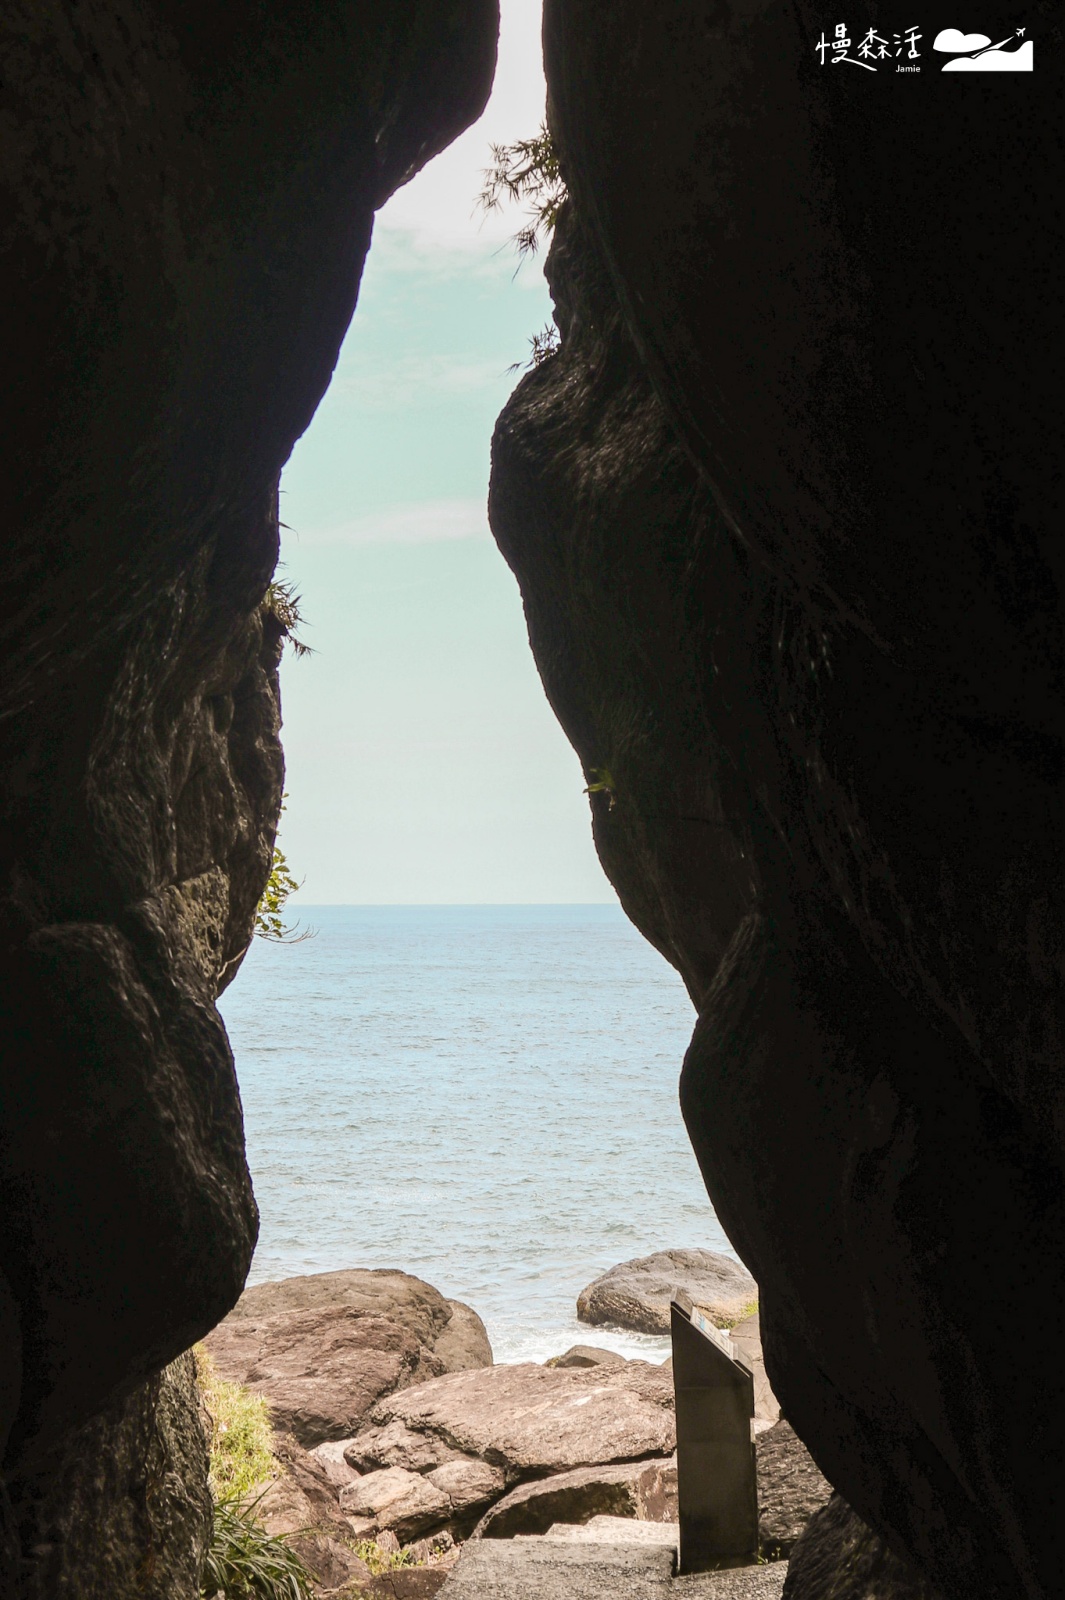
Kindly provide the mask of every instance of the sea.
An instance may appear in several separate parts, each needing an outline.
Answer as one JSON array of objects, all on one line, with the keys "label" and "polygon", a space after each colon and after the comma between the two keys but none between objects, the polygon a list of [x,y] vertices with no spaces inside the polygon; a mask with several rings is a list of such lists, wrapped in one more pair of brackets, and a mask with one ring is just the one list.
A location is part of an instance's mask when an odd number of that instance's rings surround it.
[{"label": "sea", "polygon": [[703,1247],[735,1256],[711,1208],[680,1116],[676,1082],[695,1016],[680,978],[614,905],[371,907],[299,907],[301,942],[255,942],[220,1004],[235,1055],[244,1109],[248,1157],[262,1219],[250,1283],[343,1268],[403,1268],[473,1307],[485,1321],[497,1361],[544,1360],[581,1341],[658,1361],[668,1354],[668,1339],[584,1326],[575,1317],[579,1290],[614,1264],[664,1248]]}]

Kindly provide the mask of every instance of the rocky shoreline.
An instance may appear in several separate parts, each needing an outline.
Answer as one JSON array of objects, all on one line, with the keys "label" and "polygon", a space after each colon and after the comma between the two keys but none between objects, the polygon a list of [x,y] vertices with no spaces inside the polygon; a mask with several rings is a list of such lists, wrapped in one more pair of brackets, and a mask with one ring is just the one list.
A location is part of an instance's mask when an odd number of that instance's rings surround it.
[{"label": "rocky shoreline", "polygon": [[[252,1287],[204,1343],[219,1377],[263,1396],[269,1409],[276,1474],[256,1501],[256,1514],[269,1533],[286,1535],[318,1582],[315,1594],[392,1596],[394,1600],[428,1600],[443,1583],[465,1540],[531,1537],[605,1516],[659,1524],[677,1522],[674,1398],[671,1364],[632,1360],[592,1344],[574,1347],[545,1363],[495,1364],[487,1332],[475,1311],[407,1273],[358,1269],[300,1277]],[[666,1252],[614,1269],[582,1293],[580,1316],[604,1324],[611,1306],[618,1326],[661,1327],[662,1300],[684,1292],[723,1324],[756,1374],[756,1436],[762,1551],[772,1559],[788,1553],[808,1520],[832,1492],[778,1408],[761,1367],[755,1285],[737,1264],[709,1252]]]}]

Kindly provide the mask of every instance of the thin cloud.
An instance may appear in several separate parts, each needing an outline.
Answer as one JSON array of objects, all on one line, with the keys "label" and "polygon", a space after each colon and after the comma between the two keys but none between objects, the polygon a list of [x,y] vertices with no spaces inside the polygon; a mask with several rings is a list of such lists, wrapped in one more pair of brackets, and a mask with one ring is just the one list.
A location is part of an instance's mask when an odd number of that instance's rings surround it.
[{"label": "thin cloud", "polygon": [[398,544],[411,545],[470,539],[487,540],[491,538],[485,504],[481,499],[448,499],[390,508],[381,512],[369,513],[341,524],[326,528],[302,528],[295,531],[298,542],[305,545],[358,546],[374,544]]},{"label": "thin cloud", "polygon": [[332,394],[375,409],[405,408],[437,398],[475,393],[495,385],[501,377],[500,363],[491,361],[473,361],[439,353],[427,356],[419,354],[384,359],[356,360],[351,375],[333,379]]}]

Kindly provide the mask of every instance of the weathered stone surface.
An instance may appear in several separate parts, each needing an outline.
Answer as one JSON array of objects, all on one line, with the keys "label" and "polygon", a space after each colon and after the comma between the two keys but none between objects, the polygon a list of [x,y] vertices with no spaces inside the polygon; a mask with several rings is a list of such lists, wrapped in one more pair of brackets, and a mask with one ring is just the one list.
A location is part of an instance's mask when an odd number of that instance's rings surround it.
[{"label": "weathered stone surface", "polygon": [[651,1462],[644,1466],[637,1479],[637,1516],[643,1520],[666,1522],[675,1522],[679,1521],[677,1464],[675,1456],[668,1460]]},{"label": "weathered stone surface", "polygon": [[416,1338],[395,1322],[340,1306],[321,1309],[287,1311],[260,1320],[249,1317],[221,1324],[205,1341],[221,1376],[246,1385],[267,1397],[274,1426],[295,1436],[307,1449],[326,1440],[352,1439],[374,1401],[436,1365]]},{"label": "weathered stone surface", "polygon": [[65,1443],[39,1458],[33,1471],[10,1479],[22,1552],[17,1586],[3,1591],[4,1600],[82,1600],[199,1600],[201,1567],[211,1535],[212,1508],[207,1479],[207,1454],[192,1356],[183,1356],[129,1396],[77,1430]]},{"label": "weathered stone surface", "polygon": [[467,1542],[443,1592],[447,1600],[603,1600],[603,1596],[632,1596],[634,1600],[669,1600],[674,1554],[667,1546],[586,1545],[541,1539],[481,1540]]},{"label": "weathered stone surface", "polygon": [[353,1587],[362,1592],[372,1583],[372,1575],[368,1566],[345,1544],[338,1539],[327,1535],[312,1533],[297,1535],[288,1539],[288,1544],[300,1557],[320,1588],[327,1591],[344,1587],[350,1596]]},{"label": "weathered stone surface", "polygon": [[275,1426],[296,1436],[308,1449],[324,1441],[352,1439],[376,1398],[451,1370],[491,1364],[491,1351],[479,1317],[469,1308],[448,1300],[423,1281],[399,1271],[355,1269],[293,1278],[247,1288],[234,1309],[205,1341],[221,1376],[253,1388],[267,1397]]},{"label": "weathered stone surface", "polygon": [[290,1533],[302,1529],[313,1528],[343,1539],[349,1536],[350,1528],[339,1507],[338,1491],[331,1474],[316,1456],[303,1448],[293,1436],[275,1433],[272,1443],[273,1452],[282,1470],[281,1475],[268,1486],[259,1501],[258,1514],[270,1533]]},{"label": "weathered stone surface", "polygon": [[941,1600],[940,1593],[907,1562],[870,1530],[839,1495],[835,1495],[813,1518],[791,1552],[783,1600],[855,1600]]},{"label": "weathered stone surface", "polygon": [[387,1467],[401,1467],[407,1470],[421,1472],[449,1461],[469,1459],[460,1451],[455,1449],[436,1433],[414,1431],[397,1418],[379,1427],[371,1426],[363,1430],[345,1449],[345,1461],[359,1472],[364,1473]]},{"label": "weathered stone surface", "polygon": [[433,1485],[427,1477],[399,1468],[385,1468],[366,1475],[340,1492],[339,1500],[342,1511],[365,1522],[367,1535],[384,1528],[393,1531],[403,1543],[445,1523],[451,1510],[449,1495]]},{"label": "weathered stone surface", "polygon": [[427,1481],[447,1496],[451,1509],[451,1520],[465,1521],[468,1511],[477,1510],[504,1493],[506,1485],[505,1476],[500,1469],[480,1460],[461,1460],[446,1463],[426,1473]]},{"label": "weathered stone surface", "polygon": [[[824,20],[813,7],[676,5],[665,22],[635,0],[597,9],[547,0],[544,35],[551,117],[571,200],[549,262],[562,348],[527,374],[499,421],[493,448],[492,527],[517,576],[545,689],[597,788],[590,800],[599,855],[632,919],[682,973],[700,1015],[682,1079],[682,1107],[718,1218],[759,1284],[766,1368],[784,1411],[848,1501],[958,1600],[1046,1596],[1060,1583],[1052,1489],[1059,1476],[1048,1415],[1063,1407],[1065,1378],[1050,1333],[1065,1317],[1062,1155],[1065,1101],[1061,1046],[1060,620],[1062,439],[1052,423],[1062,303],[1054,291],[1062,234],[1033,188],[1017,201],[1017,171],[1061,171],[1057,105],[1045,79],[1020,120],[1005,102],[973,98],[945,128],[933,95],[909,96],[880,119],[811,53]],[[1016,1312],[1037,1284],[1041,1321],[1022,1364],[1003,1360]],[[913,179],[903,219],[878,200],[903,151]],[[985,338],[984,307],[1009,306]]]},{"label": "weathered stone surface", "polygon": [[832,1487],[820,1472],[806,1448],[786,1421],[780,1421],[756,1437],[756,1463],[759,1509],[759,1542],[763,1555],[771,1559],[787,1556],[811,1519],[827,1502],[832,1494]]},{"label": "weathered stone surface", "polygon": [[624,1364],[626,1358],[613,1351],[599,1347],[583,1345],[575,1345],[559,1356],[551,1358],[544,1363],[547,1367],[556,1368],[607,1366],[615,1366]]},{"label": "weathered stone surface", "polygon": [[433,1600],[443,1587],[451,1569],[449,1565],[432,1565],[433,1566],[398,1567],[378,1574],[362,1592],[372,1600]]},{"label": "weathered stone surface", "polygon": [[472,1369],[492,1365],[494,1357],[487,1331],[481,1318],[471,1307],[455,1300],[447,1300],[453,1316],[433,1345],[433,1353],[442,1364],[443,1370],[448,1372]]},{"label": "weathered stone surface", "polygon": [[639,1478],[647,1469],[644,1463],[627,1463],[619,1465],[586,1467],[521,1484],[497,1501],[474,1528],[473,1537],[502,1538],[546,1533],[555,1522],[582,1523],[599,1514],[633,1517],[640,1515]]},{"label": "weathered stone surface", "polygon": [[743,1266],[729,1257],[702,1250],[668,1250],[617,1265],[584,1289],[577,1299],[577,1318],[591,1324],[610,1324],[650,1334],[669,1333],[671,1301],[682,1290],[720,1326],[730,1324],[748,1313],[758,1294],[757,1285]]},{"label": "weathered stone surface", "polygon": [[[671,1453],[675,1446],[672,1382],[660,1369],[643,1362],[627,1362],[623,1368],[551,1369],[531,1364],[506,1365],[449,1375],[393,1395],[375,1404],[370,1419],[382,1429],[397,1421],[414,1433],[502,1467],[510,1484],[525,1477],[568,1470],[577,1466]],[[347,1457],[356,1464],[370,1458],[375,1435],[360,1435]]]},{"label": "weathered stone surface", "polygon": [[696,1574],[678,1577],[671,1586],[672,1600],[780,1600],[786,1578],[787,1566],[786,1562],[773,1562],[751,1567],[728,1570],[712,1574]]},{"label": "weathered stone surface", "polygon": [[[277,476],[323,393],[353,308],[376,207],[480,113],[490,84],[497,28],[493,0],[313,4],[294,10],[209,0],[90,0],[75,6],[16,0],[0,9],[0,56],[4,60],[2,368],[17,405],[5,430],[5,584],[0,599],[0,889],[5,934],[0,979],[5,1055],[0,1125],[3,1283],[0,1306],[0,1446],[5,1470],[26,1482],[46,1459],[66,1463],[46,1515],[72,1549],[49,1553],[51,1594],[124,1593],[117,1545],[94,1566],[78,1493],[128,1496],[125,1506],[97,1504],[98,1537],[134,1544],[151,1518],[128,1449],[154,1450],[144,1408],[156,1375],[231,1309],[246,1275],[257,1232],[231,1051],[214,1000],[241,962],[270,864],[282,784],[276,668],[282,629],[275,610],[261,606],[278,554]],[[110,1463],[71,1460],[72,1439],[93,1419],[125,1443]],[[172,1553],[169,1595],[181,1594],[200,1538],[190,1513],[186,1555]]]},{"label": "weathered stone surface", "polygon": [[679,1526],[674,1524],[642,1522],[630,1517],[598,1513],[586,1523],[576,1524],[561,1522],[552,1525],[542,1537],[546,1540],[570,1543],[620,1545],[664,1546],[676,1551],[679,1538]]},{"label": "weathered stone surface", "polygon": [[314,1447],[309,1453],[318,1461],[329,1480],[338,1490],[357,1480],[359,1472],[347,1462],[344,1453],[352,1441],[348,1438],[335,1441],[328,1441]]},{"label": "weathered stone surface", "polygon": [[756,1312],[729,1330],[729,1335],[736,1352],[751,1370],[754,1380],[755,1418],[775,1423],[780,1418],[780,1407],[766,1373],[761,1341],[759,1313]]},{"label": "weathered stone surface", "polygon": [[484,1505],[503,1494],[506,1484],[503,1471],[480,1460],[459,1457],[422,1475],[402,1468],[392,1467],[369,1472],[355,1483],[344,1487],[338,1496],[341,1510],[356,1522],[361,1522],[360,1535],[373,1536],[388,1529],[404,1544],[447,1526],[461,1537],[470,1529]]}]

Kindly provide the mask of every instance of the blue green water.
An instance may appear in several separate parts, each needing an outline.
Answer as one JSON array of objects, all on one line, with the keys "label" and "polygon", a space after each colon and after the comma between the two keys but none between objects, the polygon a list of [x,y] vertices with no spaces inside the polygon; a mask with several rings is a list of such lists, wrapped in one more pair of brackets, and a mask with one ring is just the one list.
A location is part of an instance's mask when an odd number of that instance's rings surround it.
[{"label": "blue green water", "polygon": [[608,1344],[626,1353],[667,1354],[667,1341],[585,1329],[575,1321],[575,1296],[587,1282],[616,1262],[661,1248],[702,1246],[733,1253],[710,1207],[678,1110],[676,1084],[694,1013],[679,978],[613,906],[299,908],[316,937],[290,946],[256,943],[220,1005],[233,1043],[244,1102],[249,1159],[263,1221],[251,1281],[352,1266],[403,1267],[474,1306],[486,1321],[498,1360],[543,1359],[581,1340]]}]

